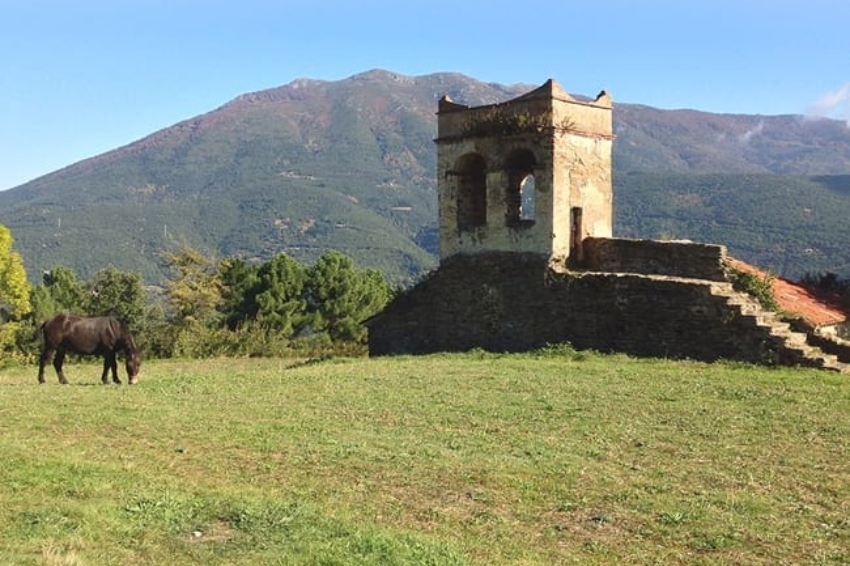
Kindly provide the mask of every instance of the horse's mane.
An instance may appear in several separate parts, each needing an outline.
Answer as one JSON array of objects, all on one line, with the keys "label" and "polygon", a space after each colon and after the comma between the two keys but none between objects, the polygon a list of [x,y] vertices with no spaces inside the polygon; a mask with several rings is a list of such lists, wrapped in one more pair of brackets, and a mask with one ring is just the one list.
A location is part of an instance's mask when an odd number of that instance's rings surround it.
[{"label": "horse's mane", "polygon": [[139,349],[136,344],[132,333],[131,332],[127,323],[121,319],[116,317],[120,325],[125,338],[125,349],[128,354],[132,354],[134,352],[138,352]]}]

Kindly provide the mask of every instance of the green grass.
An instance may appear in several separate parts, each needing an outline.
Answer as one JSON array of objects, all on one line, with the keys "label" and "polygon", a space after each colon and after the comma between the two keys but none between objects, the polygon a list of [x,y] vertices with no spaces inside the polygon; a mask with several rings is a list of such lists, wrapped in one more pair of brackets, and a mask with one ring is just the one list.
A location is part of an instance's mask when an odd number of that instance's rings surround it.
[{"label": "green grass", "polygon": [[306,362],[277,359],[147,362],[139,386],[100,386],[98,365],[68,365],[69,386],[36,385],[35,367],[3,369],[0,378],[0,564],[97,565],[121,564],[468,565],[497,564],[847,564],[850,560],[850,377],[810,370],[770,369],[741,365],[639,360],[564,350],[534,355],[470,354]]}]

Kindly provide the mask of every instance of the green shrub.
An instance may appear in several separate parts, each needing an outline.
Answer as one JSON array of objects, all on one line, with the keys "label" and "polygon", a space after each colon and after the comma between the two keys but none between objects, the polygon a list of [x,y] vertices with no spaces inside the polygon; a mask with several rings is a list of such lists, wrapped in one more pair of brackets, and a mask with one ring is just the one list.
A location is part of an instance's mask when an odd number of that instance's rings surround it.
[{"label": "green shrub", "polygon": [[774,295],[772,284],[775,278],[772,274],[768,273],[762,278],[756,274],[735,269],[730,269],[729,277],[735,289],[749,294],[755,298],[760,304],[765,309],[776,312],[780,312],[781,308]]}]

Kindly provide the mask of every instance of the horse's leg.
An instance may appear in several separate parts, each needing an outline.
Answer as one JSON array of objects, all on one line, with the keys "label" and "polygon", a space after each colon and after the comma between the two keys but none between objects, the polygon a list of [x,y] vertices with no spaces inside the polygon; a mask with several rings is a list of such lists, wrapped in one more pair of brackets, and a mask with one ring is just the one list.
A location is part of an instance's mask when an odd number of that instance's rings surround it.
[{"label": "horse's leg", "polygon": [[117,384],[121,383],[117,373],[117,366],[116,355],[114,351],[108,352],[104,355],[104,368],[102,380],[105,385],[107,382],[107,373],[108,369],[111,369],[113,382]]},{"label": "horse's leg", "polygon": [[67,384],[68,382],[64,374],[62,369],[65,356],[66,353],[63,347],[56,350],[56,354],[53,361],[53,365],[57,373],[58,379],[61,384]]},{"label": "horse's leg", "polygon": [[44,376],[45,367],[52,354],[54,353],[54,350],[45,345],[42,350],[39,363],[38,381],[41,385],[45,383],[45,374]]},{"label": "horse's leg", "polygon": [[102,384],[107,385],[108,383],[108,373],[110,366],[109,359],[109,355],[108,353],[104,355],[103,362],[103,369],[101,378]]}]

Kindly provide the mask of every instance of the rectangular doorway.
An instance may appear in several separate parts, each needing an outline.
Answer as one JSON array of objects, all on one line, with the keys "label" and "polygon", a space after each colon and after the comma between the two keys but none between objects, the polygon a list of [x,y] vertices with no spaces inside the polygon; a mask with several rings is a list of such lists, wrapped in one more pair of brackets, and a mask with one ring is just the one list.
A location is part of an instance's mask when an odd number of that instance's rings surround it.
[{"label": "rectangular doorway", "polygon": [[580,207],[572,207],[570,215],[570,250],[569,254],[570,263],[582,262],[584,258],[582,241],[584,232],[583,225],[583,209]]}]

